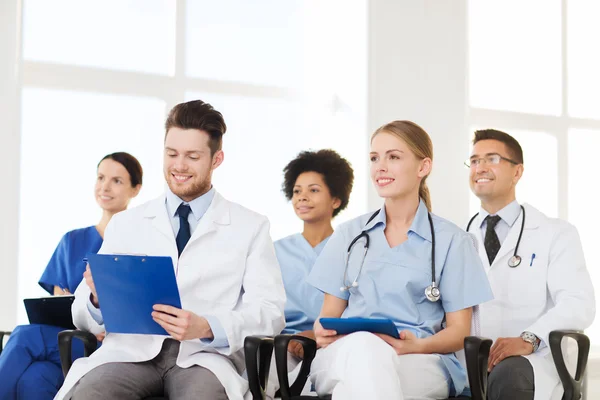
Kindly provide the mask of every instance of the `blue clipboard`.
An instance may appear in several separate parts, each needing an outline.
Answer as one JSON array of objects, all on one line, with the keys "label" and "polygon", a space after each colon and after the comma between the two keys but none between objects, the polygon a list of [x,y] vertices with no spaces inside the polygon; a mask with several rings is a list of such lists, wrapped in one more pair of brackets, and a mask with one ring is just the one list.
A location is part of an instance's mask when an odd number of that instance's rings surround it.
[{"label": "blue clipboard", "polygon": [[153,304],[162,304],[181,308],[181,302],[171,257],[90,254],[87,256],[96,289],[106,331],[110,333],[147,334],[169,335],[166,331],[152,319]]},{"label": "blue clipboard", "polygon": [[320,318],[319,322],[320,322],[324,329],[335,330],[339,334],[348,334],[360,331],[375,333],[385,334],[393,337],[399,339],[399,335],[398,330],[392,320],[380,318],[356,318]]}]

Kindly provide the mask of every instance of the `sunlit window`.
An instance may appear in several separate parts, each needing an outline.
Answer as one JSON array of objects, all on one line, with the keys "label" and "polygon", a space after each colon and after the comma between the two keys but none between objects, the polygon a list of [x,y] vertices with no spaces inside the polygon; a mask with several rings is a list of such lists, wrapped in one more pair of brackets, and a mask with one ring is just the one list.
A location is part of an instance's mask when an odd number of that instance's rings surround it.
[{"label": "sunlit window", "polygon": [[132,202],[134,206],[157,196],[163,191],[162,162],[162,150],[165,103],[158,99],[29,88],[23,90],[22,101],[22,120],[19,255],[19,297],[24,298],[45,294],[37,283],[61,237],[69,230],[96,224],[100,221],[101,211],[94,198],[94,188],[97,164],[104,155],[118,151],[127,151],[139,159],[144,171],[144,184],[140,195]]},{"label": "sunlit window", "polygon": [[253,1],[237,0],[218,1],[204,0],[187,1],[186,24],[186,74],[191,77],[287,87],[302,87],[303,51],[303,2],[299,0],[257,0]]},{"label": "sunlit window", "polygon": [[[600,282],[600,272],[597,267],[600,263],[600,257],[598,253],[598,226],[600,226],[600,216],[594,211],[598,206],[598,202],[600,198],[600,190],[594,178],[594,172],[597,165],[597,151],[600,147],[600,131],[572,129],[569,133],[569,139],[568,143],[570,164],[568,169],[569,189],[569,221],[577,227],[581,238],[588,270],[596,287],[596,310],[600,309],[600,297],[598,293],[598,282]],[[596,339],[600,339],[600,321],[597,317],[592,327],[587,331],[590,336]]]},{"label": "sunlit window", "polygon": [[523,150],[524,156],[524,173],[522,178],[517,185],[517,198],[521,203],[526,202],[531,204],[549,217],[558,217],[558,156],[557,141],[555,137],[549,134],[541,132],[525,131],[510,131],[509,133],[518,140]]},{"label": "sunlit window", "polygon": [[510,0],[498,2],[471,0],[468,4],[469,78],[470,106],[489,109],[553,115],[560,115],[561,108],[561,0]]},{"label": "sunlit window", "polygon": [[590,46],[590,41],[595,44],[596,38],[600,37],[600,26],[597,19],[600,14],[600,2],[585,0],[568,0],[568,82],[569,86],[568,97],[568,111],[570,116],[576,117],[600,119],[600,61],[600,52],[593,50],[594,46]]},{"label": "sunlit window", "polygon": [[170,75],[174,75],[175,65],[175,18],[176,0],[106,0],[102,1],[80,0],[25,0],[23,4],[23,55],[25,60],[62,64]]}]

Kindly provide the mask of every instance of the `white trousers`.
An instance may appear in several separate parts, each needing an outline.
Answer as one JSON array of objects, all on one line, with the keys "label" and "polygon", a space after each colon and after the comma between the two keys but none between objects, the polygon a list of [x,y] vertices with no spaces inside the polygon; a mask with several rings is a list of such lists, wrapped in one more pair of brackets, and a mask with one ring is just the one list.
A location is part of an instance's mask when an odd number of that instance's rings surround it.
[{"label": "white trousers", "polygon": [[318,351],[311,368],[311,379],[319,395],[332,394],[333,400],[361,400],[365,399],[416,400],[444,399],[448,397],[450,379],[439,355],[427,354],[412,354],[398,356],[390,345],[372,333],[358,332],[349,335]]}]

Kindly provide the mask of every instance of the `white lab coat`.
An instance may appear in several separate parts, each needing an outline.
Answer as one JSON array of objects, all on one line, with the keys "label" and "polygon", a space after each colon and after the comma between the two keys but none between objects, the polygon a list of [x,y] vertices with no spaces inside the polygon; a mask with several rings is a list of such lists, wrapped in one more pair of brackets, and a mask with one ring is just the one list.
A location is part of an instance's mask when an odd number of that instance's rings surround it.
[{"label": "white lab coat", "polygon": [[[250,397],[247,381],[239,375],[243,370],[243,340],[248,335],[276,335],[285,327],[284,313],[285,293],[279,267],[269,233],[269,223],[267,218],[226,200],[217,193],[179,258],[174,235],[165,204],[164,196],[114,216],[106,229],[105,240],[99,253],[129,253],[171,257],[176,268],[182,308],[198,314],[215,316],[224,327],[230,347],[214,349],[206,346],[196,339],[181,342],[177,363],[182,368],[198,364],[212,371],[223,385],[229,398],[236,400]],[[101,347],[91,357],[78,359],[73,365],[56,399],[62,399],[81,377],[95,367],[110,362],[139,362],[153,359],[160,351],[162,343],[167,336],[118,334],[109,332]],[[78,328],[96,333],[104,332],[104,326],[98,325],[89,313],[86,303],[91,292],[83,280],[75,292],[75,300],[72,308],[74,323]]]},{"label": "white lab coat", "polygon": [[[530,205],[524,204],[526,216],[524,229],[518,253],[523,259],[517,268],[509,268],[508,261],[513,255],[522,223],[522,212],[511,228],[491,266],[488,260],[480,227],[482,221],[479,215],[473,222],[469,231],[477,237],[479,255],[487,272],[495,299],[480,305],[481,335],[495,340],[500,337],[517,337],[524,331],[529,331],[537,335],[547,346],[526,357],[533,366],[535,379],[535,400],[561,399],[563,388],[555,368],[550,350],[547,345],[550,331],[561,329],[583,330],[590,326],[595,316],[595,300],[593,286],[586,266],[579,236],[575,227],[565,221],[548,217]],[[577,359],[571,348],[567,353],[568,364],[573,365]]]}]

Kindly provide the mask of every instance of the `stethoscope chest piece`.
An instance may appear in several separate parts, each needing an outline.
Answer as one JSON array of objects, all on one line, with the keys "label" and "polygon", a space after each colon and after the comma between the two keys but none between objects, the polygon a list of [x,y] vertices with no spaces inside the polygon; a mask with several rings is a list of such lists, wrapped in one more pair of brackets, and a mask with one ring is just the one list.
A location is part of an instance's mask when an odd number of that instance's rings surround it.
[{"label": "stethoscope chest piece", "polygon": [[432,302],[437,302],[440,298],[440,291],[438,287],[434,284],[428,286],[425,290],[425,295],[428,300]]},{"label": "stethoscope chest piece", "polygon": [[515,268],[520,265],[521,261],[521,257],[518,255],[514,255],[509,259],[508,263],[509,267],[514,268]]}]

